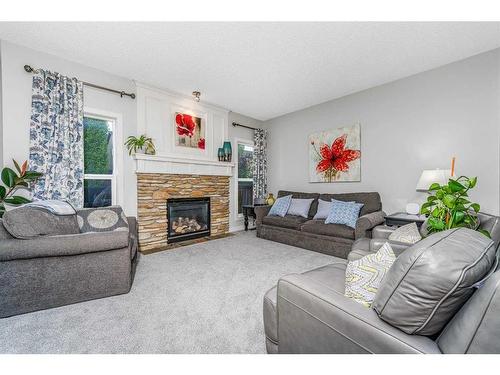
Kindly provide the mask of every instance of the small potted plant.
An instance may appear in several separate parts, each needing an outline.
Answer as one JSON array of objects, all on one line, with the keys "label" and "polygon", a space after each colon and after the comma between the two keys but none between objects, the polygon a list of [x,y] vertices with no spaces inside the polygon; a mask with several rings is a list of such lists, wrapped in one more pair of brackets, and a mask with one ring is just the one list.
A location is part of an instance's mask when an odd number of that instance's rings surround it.
[{"label": "small potted plant", "polygon": [[129,155],[136,154],[139,150],[149,155],[155,155],[156,151],[152,138],[146,136],[146,135],[142,135],[138,137],[134,136],[129,136],[126,141],[125,144],[129,152]]},{"label": "small potted plant", "polygon": [[17,172],[10,168],[6,167],[1,171],[1,180],[4,185],[0,184],[0,216],[1,218],[6,210],[6,205],[11,206],[16,206],[31,202],[24,190],[30,189],[30,184],[37,179],[42,176],[42,173],[27,170],[28,164],[26,160],[21,166],[14,159],[13,161],[14,165]]}]

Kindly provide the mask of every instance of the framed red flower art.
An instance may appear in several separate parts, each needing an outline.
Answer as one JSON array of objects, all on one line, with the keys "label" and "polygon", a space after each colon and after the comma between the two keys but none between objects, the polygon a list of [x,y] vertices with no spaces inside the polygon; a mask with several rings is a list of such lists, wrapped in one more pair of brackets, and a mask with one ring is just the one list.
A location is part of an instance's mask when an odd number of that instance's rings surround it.
[{"label": "framed red flower art", "polygon": [[360,181],[360,161],[361,157],[360,144],[360,125],[354,125],[356,126],[346,127],[324,131],[309,135],[309,156],[310,160],[309,167],[310,182]]},{"label": "framed red flower art", "polygon": [[176,146],[182,146],[204,150],[205,148],[205,119],[188,114],[179,112],[175,112],[174,119]]}]

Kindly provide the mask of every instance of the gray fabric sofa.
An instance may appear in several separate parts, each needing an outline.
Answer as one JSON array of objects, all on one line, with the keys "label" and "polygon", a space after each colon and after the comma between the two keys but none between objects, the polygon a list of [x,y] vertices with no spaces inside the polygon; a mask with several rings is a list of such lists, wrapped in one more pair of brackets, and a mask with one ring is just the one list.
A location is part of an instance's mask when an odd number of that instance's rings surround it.
[{"label": "gray fabric sofa", "polygon": [[[289,195],[299,199],[314,199],[309,211],[308,219],[298,216],[287,215],[284,217],[268,216],[270,206],[255,207],[256,218],[257,236],[261,238],[296,246],[342,258],[346,258],[355,240],[361,238],[370,237],[372,228],[384,222],[385,214],[382,210],[382,205],[379,194],[375,192],[370,192],[335,194],[308,193],[285,191],[278,191],[278,197]],[[355,201],[364,204],[360,212],[360,216],[354,229],[345,225],[331,224],[325,224],[323,220],[312,220],[318,208],[318,199],[329,201],[333,199],[344,201]]]},{"label": "gray fabric sofa", "polygon": [[[267,292],[264,298],[263,312],[267,353],[379,353],[500,353],[500,273],[500,269],[493,264],[490,272],[496,270],[479,289],[470,288],[472,294],[453,316],[439,333],[431,336],[408,334],[379,318],[376,311],[344,296],[346,260],[339,260],[334,263],[300,274],[287,275],[279,280],[278,285]],[[486,241],[498,252],[498,238],[500,230],[497,219],[492,218],[490,227],[493,241]],[[469,247],[463,240],[457,242],[450,241],[448,246],[455,246],[459,245],[467,250],[472,246],[477,246],[477,239],[471,238]],[[401,309],[418,309],[418,306],[401,306]],[[429,299],[429,295],[420,298]],[[440,238],[434,243],[439,244]]]},{"label": "gray fabric sofa", "polygon": [[30,239],[15,239],[5,229],[0,219],[0,293],[0,318],[109,296],[126,293],[130,290],[133,281],[137,256],[137,226],[135,217],[128,217],[129,230],[47,236]]}]

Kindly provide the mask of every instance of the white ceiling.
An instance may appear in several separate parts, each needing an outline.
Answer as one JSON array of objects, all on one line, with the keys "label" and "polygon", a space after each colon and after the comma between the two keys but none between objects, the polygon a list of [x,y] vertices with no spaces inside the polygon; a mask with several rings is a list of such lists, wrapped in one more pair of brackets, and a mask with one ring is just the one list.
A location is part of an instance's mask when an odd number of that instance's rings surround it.
[{"label": "white ceiling", "polygon": [[0,38],[5,40],[49,53],[128,78],[189,95],[195,89],[201,91],[203,100],[261,120],[268,119],[430,69],[492,49],[500,47],[500,23],[365,23],[128,23],[34,23],[0,23]]}]

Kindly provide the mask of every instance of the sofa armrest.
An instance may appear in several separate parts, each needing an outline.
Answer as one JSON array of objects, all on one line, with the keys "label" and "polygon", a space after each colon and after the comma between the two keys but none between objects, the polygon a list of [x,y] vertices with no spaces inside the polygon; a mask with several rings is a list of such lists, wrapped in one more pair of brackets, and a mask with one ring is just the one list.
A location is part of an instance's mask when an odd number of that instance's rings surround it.
[{"label": "sofa armrest", "polygon": [[127,217],[127,220],[129,228],[129,239],[130,259],[134,259],[137,253],[138,249],[138,236],[137,219],[134,217],[129,216],[131,217]]},{"label": "sofa armrest", "polygon": [[377,252],[383,245],[384,244],[388,242],[391,246],[395,255],[398,256],[405,250],[412,246],[411,244],[397,241],[390,240],[383,238],[372,238],[370,241],[370,251],[373,252]]},{"label": "sofa armrest", "polygon": [[262,219],[269,213],[271,206],[256,206],[254,209],[255,214],[256,218],[256,226],[259,227],[262,223]]},{"label": "sofa armrest", "polygon": [[355,239],[363,238],[368,236],[367,232],[371,230],[378,225],[384,223],[385,219],[385,213],[382,211],[376,211],[359,217],[356,223],[355,232]]},{"label": "sofa armrest", "polygon": [[440,353],[438,346],[434,341],[427,337],[415,335],[409,335],[379,319],[375,311],[360,304],[329,287],[312,279],[305,274],[299,275],[295,274],[283,277],[278,283],[277,307],[278,313],[278,340],[280,353]]},{"label": "sofa armrest", "polygon": [[379,225],[374,228],[373,229],[372,234],[372,238],[386,239],[390,238],[389,237],[397,228],[395,227],[383,225]]},{"label": "sofa armrest", "polygon": [[46,257],[64,256],[75,255],[125,248],[129,246],[129,230],[116,230],[118,231],[100,232],[91,232],[76,234],[40,237],[33,239],[22,240],[20,239],[9,239],[0,241],[0,261],[6,261]]}]

